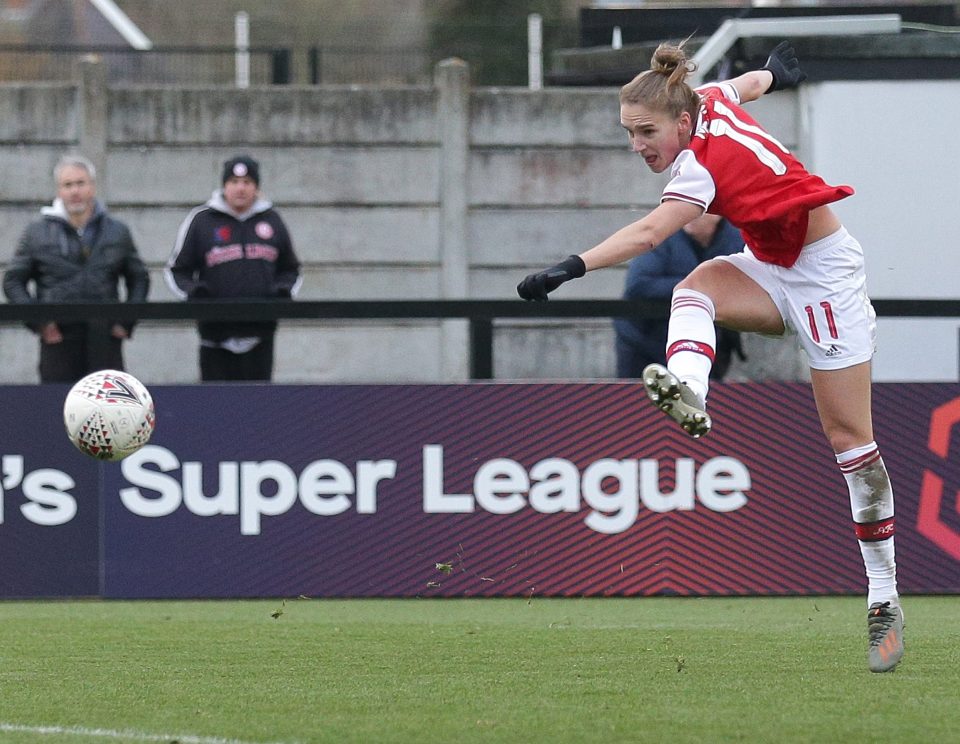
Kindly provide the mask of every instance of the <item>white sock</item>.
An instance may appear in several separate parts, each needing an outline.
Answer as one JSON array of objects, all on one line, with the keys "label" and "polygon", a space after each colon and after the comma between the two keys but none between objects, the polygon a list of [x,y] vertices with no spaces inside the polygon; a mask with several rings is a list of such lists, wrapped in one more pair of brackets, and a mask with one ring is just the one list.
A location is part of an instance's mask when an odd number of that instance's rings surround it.
[{"label": "white sock", "polygon": [[868,606],[876,602],[889,602],[894,606],[899,606],[899,598],[897,589],[894,538],[894,503],[891,483],[876,443],[872,443],[835,455],[847,483],[855,529],[864,563],[868,582]]},{"label": "white sock", "polygon": [[667,367],[681,382],[685,383],[705,400],[709,386],[709,376],[713,363],[716,348],[715,309],[713,302],[708,296],[694,290],[678,289],[673,292],[667,339]]}]

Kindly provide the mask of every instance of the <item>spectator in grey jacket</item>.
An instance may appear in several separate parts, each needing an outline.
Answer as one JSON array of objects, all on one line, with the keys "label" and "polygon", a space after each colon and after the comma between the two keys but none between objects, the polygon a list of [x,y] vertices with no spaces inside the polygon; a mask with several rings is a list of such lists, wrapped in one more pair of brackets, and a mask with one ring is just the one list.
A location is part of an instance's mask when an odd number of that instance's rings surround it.
[{"label": "spectator in grey jacket", "polygon": [[[127,301],[145,301],[149,290],[149,275],[126,225],[110,216],[96,197],[96,175],[94,165],[83,156],[69,155],[60,159],[54,170],[56,197],[51,206],[41,208],[41,218],[27,226],[3,279],[4,294],[11,303],[120,301],[119,282],[123,279]],[[41,340],[39,368],[41,382],[73,382],[91,372],[101,369],[123,369],[122,341],[131,335],[133,322],[120,323],[104,319],[85,322],[57,322],[27,323]]]}]

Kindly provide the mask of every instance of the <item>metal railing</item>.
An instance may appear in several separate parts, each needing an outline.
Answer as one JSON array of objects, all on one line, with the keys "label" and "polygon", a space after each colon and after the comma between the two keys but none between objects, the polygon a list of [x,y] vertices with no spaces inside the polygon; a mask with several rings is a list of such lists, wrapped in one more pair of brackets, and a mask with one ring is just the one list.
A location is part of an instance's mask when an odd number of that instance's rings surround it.
[{"label": "metal railing", "polygon": [[897,14],[881,14],[877,15],[841,16],[824,16],[813,18],[777,18],[773,19],[755,18],[746,19],[738,18],[725,20],[720,26],[700,47],[693,58],[696,68],[690,79],[691,84],[698,85],[704,82],[705,76],[719,62],[738,39],[752,37],[840,36],[860,34],[895,34],[901,31],[901,16]]},{"label": "metal railing", "polygon": [[[0,304],[0,323],[107,319],[121,321],[153,320],[260,321],[268,320],[371,319],[465,319],[469,322],[470,362],[470,378],[478,380],[492,379],[494,367],[493,348],[494,322],[498,319],[522,319],[608,317],[664,318],[669,311],[669,300],[628,301],[624,300],[555,300],[543,303],[530,303],[517,300],[378,300],[350,301],[202,300],[188,302],[22,304]],[[941,318],[960,317],[960,300],[880,299],[872,302],[879,317]]]},{"label": "metal railing", "polygon": [[347,46],[314,46],[307,50],[308,82],[312,84],[428,84],[432,80],[433,66],[425,49],[414,46],[371,49]]},{"label": "metal railing", "polygon": [[[231,46],[169,46],[138,50],[127,47],[105,46],[0,45],[0,82],[68,82],[76,79],[78,63],[89,55],[99,57],[104,63],[109,84],[153,84],[232,85],[236,83],[236,65],[238,50]],[[355,46],[314,46],[296,53],[287,47],[250,47],[243,52],[249,63],[249,85],[281,85],[297,82],[294,65],[302,63],[306,84],[428,84],[432,78],[432,65],[427,50],[419,46],[369,49]]]},{"label": "metal railing", "polygon": [[[22,45],[0,45],[0,82],[75,81],[80,60],[94,55],[103,60],[109,83],[177,84],[234,84],[236,75],[236,49],[232,47],[198,47],[186,46],[154,47],[144,50],[113,46]],[[284,84],[292,82],[292,51],[286,48],[250,47],[250,84]]]}]

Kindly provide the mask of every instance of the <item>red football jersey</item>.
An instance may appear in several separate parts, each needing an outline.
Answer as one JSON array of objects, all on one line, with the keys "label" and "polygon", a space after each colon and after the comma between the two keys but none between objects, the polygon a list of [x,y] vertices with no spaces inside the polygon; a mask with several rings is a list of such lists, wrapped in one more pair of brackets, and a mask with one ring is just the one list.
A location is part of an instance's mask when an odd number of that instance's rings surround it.
[{"label": "red football jersey", "polygon": [[697,89],[703,102],[689,147],[681,152],[672,165],[671,178],[660,200],[677,199],[701,206],[705,211],[723,216],[740,229],[746,243],[759,260],[787,267],[794,264],[802,248],[810,210],[852,195],[855,191],[848,185],[832,186],[810,172],[780,143],[765,131],[739,105],[736,90],[730,85],[711,84]]}]

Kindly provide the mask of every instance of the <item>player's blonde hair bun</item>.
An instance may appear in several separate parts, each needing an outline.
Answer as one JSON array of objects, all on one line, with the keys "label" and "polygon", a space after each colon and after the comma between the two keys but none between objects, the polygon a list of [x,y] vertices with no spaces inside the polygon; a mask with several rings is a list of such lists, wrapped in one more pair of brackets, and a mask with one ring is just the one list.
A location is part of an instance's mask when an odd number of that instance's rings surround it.
[{"label": "player's blonde hair bun", "polygon": [[620,104],[641,104],[663,111],[677,119],[683,111],[688,111],[693,119],[700,104],[699,96],[686,82],[686,77],[696,69],[696,64],[688,58],[682,41],[679,45],[664,43],[659,45],[652,56],[650,69],[641,73],[620,89]]}]

